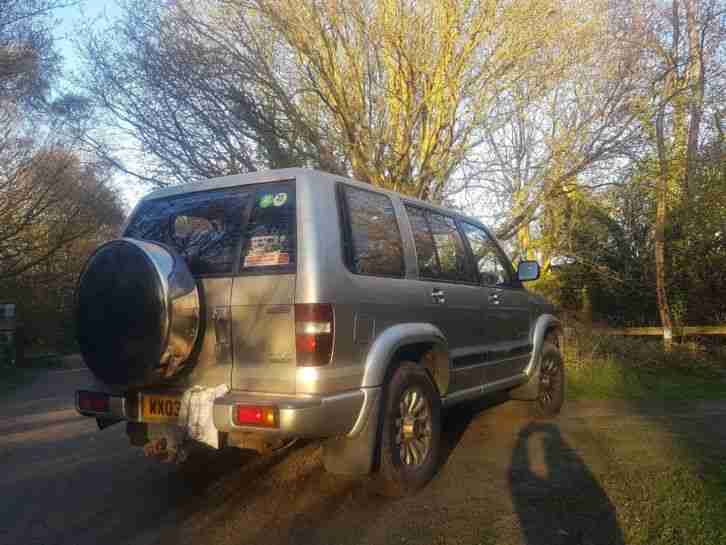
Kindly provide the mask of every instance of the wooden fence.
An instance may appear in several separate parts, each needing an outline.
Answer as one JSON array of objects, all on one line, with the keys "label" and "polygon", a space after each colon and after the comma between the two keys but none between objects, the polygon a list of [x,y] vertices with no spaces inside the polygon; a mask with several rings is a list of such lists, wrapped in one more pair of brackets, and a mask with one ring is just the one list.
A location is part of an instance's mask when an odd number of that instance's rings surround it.
[{"label": "wooden fence", "polygon": [[[594,328],[593,332],[605,335],[618,336],[663,336],[663,327],[627,327],[625,328]],[[716,326],[688,326],[677,328],[673,327],[673,337],[697,336],[726,335],[726,325],[720,325]]]}]

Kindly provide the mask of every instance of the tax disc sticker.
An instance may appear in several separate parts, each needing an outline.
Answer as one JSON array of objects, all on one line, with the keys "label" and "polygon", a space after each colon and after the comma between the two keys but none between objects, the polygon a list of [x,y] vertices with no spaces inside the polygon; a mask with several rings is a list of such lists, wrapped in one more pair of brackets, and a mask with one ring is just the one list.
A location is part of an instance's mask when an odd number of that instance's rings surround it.
[{"label": "tax disc sticker", "polygon": [[273,204],[273,195],[271,194],[265,194],[260,198],[260,202],[259,204],[261,208],[266,208]]},{"label": "tax disc sticker", "polygon": [[288,197],[286,193],[281,192],[276,194],[273,199],[273,203],[275,207],[283,206],[286,202]]}]

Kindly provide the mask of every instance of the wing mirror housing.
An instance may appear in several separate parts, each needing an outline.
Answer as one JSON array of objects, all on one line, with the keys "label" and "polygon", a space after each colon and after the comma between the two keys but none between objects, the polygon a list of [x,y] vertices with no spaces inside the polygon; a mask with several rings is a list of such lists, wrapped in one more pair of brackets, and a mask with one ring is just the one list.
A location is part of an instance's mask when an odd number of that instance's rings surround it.
[{"label": "wing mirror housing", "polygon": [[537,261],[531,260],[527,260],[519,262],[517,270],[517,277],[520,282],[525,282],[537,280],[540,276],[540,267]]}]

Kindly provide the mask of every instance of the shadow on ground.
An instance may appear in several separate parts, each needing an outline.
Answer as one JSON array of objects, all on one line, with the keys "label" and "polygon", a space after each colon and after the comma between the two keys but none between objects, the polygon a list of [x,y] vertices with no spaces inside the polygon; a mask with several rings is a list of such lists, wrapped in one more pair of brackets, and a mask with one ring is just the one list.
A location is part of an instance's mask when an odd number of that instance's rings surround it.
[{"label": "shadow on ground", "polygon": [[379,497],[370,491],[363,479],[346,479],[325,473],[321,466],[319,445],[310,442],[277,457],[254,460],[217,483],[205,484],[211,475],[203,474],[195,486],[202,486],[200,494],[178,511],[174,529],[163,534],[163,542],[193,543],[204,537],[211,543],[390,543],[505,543],[535,545],[616,545],[624,543],[614,506],[589,467],[563,437],[556,424],[531,421],[523,404],[504,403],[508,397],[499,394],[446,412],[441,470],[433,482],[416,496],[397,501]]},{"label": "shadow on ground", "polygon": [[618,524],[615,508],[600,484],[583,461],[563,438],[557,426],[550,423],[532,422],[519,431],[509,473],[509,486],[515,510],[519,518],[524,541],[528,545],[618,545],[624,542],[622,532]]},{"label": "shadow on ground", "polygon": [[[447,414],[445,436],[445,459],[449,457],[459,445],[462,437],[473,422],[482,419],[486,420],[495,413],[498,421],[489,423],[496,429],[502,429],[500,438],[495,431],[490,437],[500,449],[506,444],[511,457],[507,472],[507,487],[522,543],[530,545],[616,545],[624,543],[623,534],[618,524],[616,509],[601,485],[584,461],[562,436],[556,419],[551,422],[531,420],[526,402],[509,402],[507,394],[496,394],[475,402],[454,408]],[[514,532],[510,532],[510,538],[514,538]]]},{"label": "shadow on ground", "polygon": [[[493,396],[446,412],[442,468],[430,484],[416,496],[395,501],[374,496],[364,479],[349,479],[328,474],[322,469],[320,444],[311,441],[266,457],[233,450],[202,453],[181,467],[165,466],[144,458],[139,449],[131,449],[120,425],[99,432],[92,421],[78,418],[72,410],[72,392],[88,378],[85,372],[55,373],[0,406],[0,486],[12,501],[0,503],[0,543],[49,544],[129,543],[133,545],[203,543],[213,545],[264,544],[397,544],[404,543],[534,545],[591,545],[627,543],[665,543],[645,525],[641,538],[633,539],[638,516],[661,497],[651,494],[650,479],[665,477],[684,451],[677,445],[690,443],[696,467],[712,463],[726,445],[725,404],[673,407],[607,403],[568,404],[561,418],[552,422],[532,421],[522,403],[504,403],[506,396]],[[700,477],[689,469],[676,485],[696,486]],[[664,489],[663,498],[672,497],[678,490]],[[688,505],[674,504],[674,519],[678,513]],[[669,535],[684,537],[671,527]]]}]

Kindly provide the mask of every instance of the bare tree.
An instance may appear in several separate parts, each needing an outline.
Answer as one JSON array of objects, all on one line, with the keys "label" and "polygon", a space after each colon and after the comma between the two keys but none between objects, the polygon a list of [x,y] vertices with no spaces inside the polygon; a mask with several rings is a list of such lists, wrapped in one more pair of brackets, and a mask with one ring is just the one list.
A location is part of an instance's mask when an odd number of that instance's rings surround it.
[{"label": "bare tree", "polygon": [[52,109],[48,99],[48,91],[57,71],[58,58],[53,49],[50,21],[52,10],[69,3],[52,0],[0,0],[0,281],[19,276],[50,260],[61,251],[79,239],[95,233],[101,226],[118,221],[122,213],[115,195],[105,184],[107,177],[94,163],[82,160],[72,148],[72,143],[49,128],[53,121],[46,116]]},{"label": "bare tree", "polygon": [[452,175],[479,144],[483,134],[499,122],[496,110],[499,100],[525,81],[533,95],[542,96],[572,60],[558,53],[565,38],[574,49],[591,33],[592,19],[582,16],[582,6],[558,1],[503,3],[489,1],[397,2],[340,1],[303,3],[280,0],[259,0],[256,4],[302,61],[303,89],[328,111],[332,127],[356,178],[437,202],[445,199]]},{"label": "bare tree", "polygon": [[[125,16],[106,32],[88,31],[89,39],[81,45],[89,68],[79,83],[98,116],[94,121],[103,131],[86,133],[84,137],[94,151],[114,165],[144,181],[158,186],[254,170],[261,167],[313,166],[336,172],[344,172],[343,161],[327,141],[323,124],[313,124],[302,118],[299,104],[286,80],[289,52],[280,50],[273,32],[243,10],[225,10],[225,2],[152,2],[133,0],[123,3]],[[144,156],[133,164],[123,161],[123,145],[138,148]]]},{"label": "bare tree", "polygon": [[[540,82],[531,88],[541,94],[570,58],[555,53],[566,38],[585,39],[592,24],[579,5],[558,0],[518,2],[500,6],[492,0],[431,2],[346,1],[318,2],[216,0],[167,2],[126,2],[125,16],[108,34],[89,32],[91,39],[83,45],[89,68],[81,83],[106,126],[141,148],[147,159],[134,173],[159,185],[271,166],[306,165],[319,167],[424,198],[442,201],[451,177],[482,136],[476,132],[490,123],[495,99],[521,80]],[[101,135],[90,142],[95,150],[128,170]]]},{"label": "bare tree", "polygon": [[0,0],[0,102],[6,101],[19,102],[26,105],[43,99],[53,79],[57,74],[57,64],[58,58],[52,47],[52,22],[49,17],[54,9],[73,3],[61,0]]},{"label": "bare tree", "polygon": [[620,181],[619,170],[628,163],[641,138],[639,114],[631,109],[632,103],[639,95],[642,83],[640,47],[627,42],[630,29],[619,25],[612,6],[594,2],[589,5],[592,27],[576,43],[570,42],[557,53],[566,58],[562,70],[543,92],[530,82],[521,82],[497,100],[496,111],[499,123],[491,124],[482,131],[482,143],[467,160],[468,174],[458,189],[470,194],[487,193],[491,203],[487,211],[496,224],[498,237],[505,240],[515,239],[522,253],[537,249],[529,231],[538,228],[546,218],[559,213],[555,205],[561,195],[577,190],[597,190]]},{"label": "bare tree", "polygon": [[14,151],[15,158],[1,157],[6,160],[14,160],[16,166],[0,177],[0,247],[0,281],[23,274],[48,261],[76,241],[93,235],[105,226],[121,224],[123,213],[113,192],[104,185],[104,180],[93,164],[82,164],[74,153],[61,149],[27,150],[21,153]]}]

